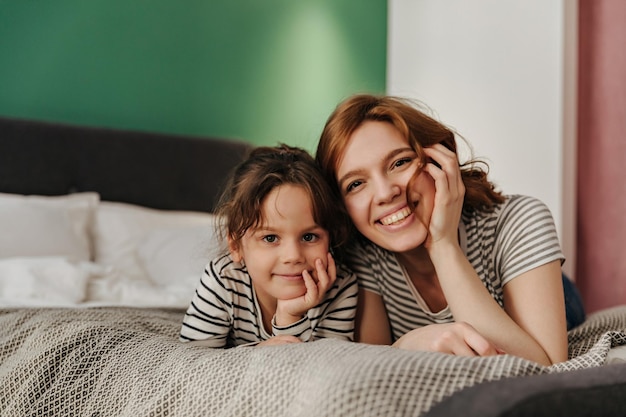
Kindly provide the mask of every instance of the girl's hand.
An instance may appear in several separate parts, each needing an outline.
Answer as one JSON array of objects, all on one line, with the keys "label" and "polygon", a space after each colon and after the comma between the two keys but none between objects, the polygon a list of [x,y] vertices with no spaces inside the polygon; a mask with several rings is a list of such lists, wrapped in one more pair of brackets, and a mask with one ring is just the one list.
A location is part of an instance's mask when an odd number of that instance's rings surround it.
[{"label": "girl's hand", "polygon": [[332,255],[328,252],[327,257],[328,265],[326,269],[321,259],[317,259],[315,263],[317,282],[306,269],[302,274],[306,288],[306,293],[299,297],[293,299],[283,300],[277,300],[277,304],[275,321],[278,326],[285,326],[291,324],[301,319],[304,314],[310,309],[318,305],[323,299],[325,294],[332,286],[336,279],[336,266]]},{"label": "girl's hand", "polygon": [[425,243],[426,249],[439,241],[446,240],[458,242],[457,233],[458,225],[462,211],[465,189],[462,179],[458,159],[456,154],[440,144],[436,144],[424,149],[425,154],[438,164],[440,168],[436,166],[434,162],[430,162],[423,168],[435,181],[435,190],[434,206],[429,225],[429,235]]},{"label": "girl's hand", "polygon": [[255,346],[272,346],[288,344],[295,343],[301,343],[301,340],[295,336],[291,335],[279,335],[270,338],[270,339],[260,342]]},{"label": "girl's hand", "polygon": [[452,322],[454,323],[434,324],[412,330],[404,335],[395,342],[392,346],[402,349],[424,351],[431,351],[463,356],[488,356],[504,353],[474,329],[470,324],[463,322]]}]

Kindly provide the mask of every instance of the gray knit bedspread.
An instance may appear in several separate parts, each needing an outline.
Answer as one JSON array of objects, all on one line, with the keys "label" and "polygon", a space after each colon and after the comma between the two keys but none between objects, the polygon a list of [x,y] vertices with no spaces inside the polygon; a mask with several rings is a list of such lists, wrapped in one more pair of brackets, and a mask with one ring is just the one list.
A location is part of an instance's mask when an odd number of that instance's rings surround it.
[{"label": "gray knit bedspread", "polygon": [[388,347],[329,340],[270,347],[242,347],[230,349],[212,349],[180,343],[177,338],[184,311],[124,308],[44,308],[0,310],[0,416],[156,416],[252,416],[256,417],[305,416],[420,416],[452,393],[481,382],[510,377],[560,372],[604,365],[609,348],[626,343],[626,305],[591,314],[585,323],[569,333],[570,360],[548,367],[508,355],[478,358],[460,357],[438,353],[405,351]]}]

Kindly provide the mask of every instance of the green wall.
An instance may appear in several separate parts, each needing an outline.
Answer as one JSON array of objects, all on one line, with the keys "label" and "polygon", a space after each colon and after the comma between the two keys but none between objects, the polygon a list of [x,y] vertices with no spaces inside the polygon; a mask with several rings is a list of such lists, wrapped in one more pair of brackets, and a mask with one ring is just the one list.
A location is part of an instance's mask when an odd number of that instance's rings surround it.
[{"label": "green wall", "polygon": [[349,94],[360,92],[383,93],[385,89],[386,63],[387,2],[381,0],[98,0],[0,0],[0,115],[121,128],[199,135],[211,135],[242,139],[257,144],[274,144],[280,141],[313,149],[326,118],[338,102]]}]

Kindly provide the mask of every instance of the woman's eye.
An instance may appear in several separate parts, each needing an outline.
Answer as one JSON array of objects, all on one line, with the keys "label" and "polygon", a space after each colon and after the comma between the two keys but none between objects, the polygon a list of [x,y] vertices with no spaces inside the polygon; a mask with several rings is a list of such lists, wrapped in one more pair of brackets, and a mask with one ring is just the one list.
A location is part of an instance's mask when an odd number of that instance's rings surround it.
[{"label": "woman's eye", "polygon": [[277,241],[277,236],[275,235],[267,235],[263,237],[262,240],[268,243],[273,243]]},{"label": "woman's eye", "polygon": [[413,159],[408,157],[404,158],[402,158],[394,162],[393,167],[395,168],[400,167],[406,164],[411,163]]},{"label": "woman's eye", "polygon": [[353,191],[363,183],[360,181],[354,181],[350,183],[349,183],[346,188],[346,192],[349,193]]},{"label": "woman's eye", "polygon": [[303,240],[306,242],[312,242],[316,241],[318,237],[316,234],[311,233],[307,233],[303,236]]}]

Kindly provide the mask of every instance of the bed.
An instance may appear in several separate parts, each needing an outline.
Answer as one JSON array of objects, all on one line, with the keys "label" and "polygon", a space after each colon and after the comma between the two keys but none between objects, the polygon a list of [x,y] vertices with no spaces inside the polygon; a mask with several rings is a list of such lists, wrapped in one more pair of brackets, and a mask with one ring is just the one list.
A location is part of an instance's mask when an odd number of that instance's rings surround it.
[{"label": "bed", "polygon": [[428,352],[408,352],[389,347],[330,340],[283,346],[212,349],[181,343],[177,339],[183,315],[206,261],[223,248],[214,233],[215,218],[211,210],[232,166],[242,159],[251,146],[239,140],[120,130],[0,117],[0,416],[291,416],[449,416],[625,415],[626,403],[626,306],[618,306],[589,315],[584,324],[569,332],[569,361],[548,367],[508,355],[480,358],[467,358]]}]

